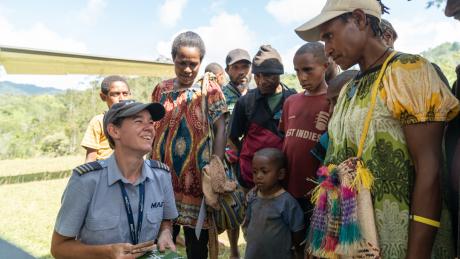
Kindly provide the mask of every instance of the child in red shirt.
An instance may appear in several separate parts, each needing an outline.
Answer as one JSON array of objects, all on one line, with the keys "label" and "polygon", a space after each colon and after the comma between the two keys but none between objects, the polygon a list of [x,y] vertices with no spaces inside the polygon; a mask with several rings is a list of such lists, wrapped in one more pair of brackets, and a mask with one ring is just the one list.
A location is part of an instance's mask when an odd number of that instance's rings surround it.
[{"label": "child in red shirt", "polygon": [[304,45],[297,50],[293,60],[298,79],[302,87],[306,91],[290,96],[285,102],[283,108],[283,112],[280,124],[280,130],[284,132],[285,136],[283,144],[283,150],[288,160],[287,190],[299,203],[304,211],[306,223],[309,222],[312,206],[306,194],[315,186],[306,179],[315,179],[315,173],[320,164],[309,151],[318,143],[320,137],[327,129],[329,117],[329,103],[326,95],[327,91],[327,85],[325,79],[325,72],[329,63],[324,50],[324,45],[319,42],[311,42]]}]

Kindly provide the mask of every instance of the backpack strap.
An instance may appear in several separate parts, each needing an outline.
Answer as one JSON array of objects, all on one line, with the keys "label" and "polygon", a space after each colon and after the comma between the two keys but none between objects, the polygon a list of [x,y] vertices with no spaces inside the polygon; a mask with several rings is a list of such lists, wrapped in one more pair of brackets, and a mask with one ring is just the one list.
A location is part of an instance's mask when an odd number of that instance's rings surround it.
[{"label": "backpack strap", "polygon": [[170,168],[165,164],[156,160],[151,159],[149,160],[150,162],[150,166],[151,168],[160,169],[165,171],[169,173],[170,173]]},{"label": "backpack strap", "polygon": [[104,166],[98,161],[93,161],[79,166],[73,169],[73,171],[77,173],[80,176],[93,171],[97,171],[102,169],[106,166]]},{"label": "backpack strap", "polygon": [[256,94],[253,89],[252,91],[247,93],[244,97],[244,109],[245,115],[247,119],[248,123],[248,125],[245,125],[245,133],[246,135],[249,126],[249,122],[252,118],[255,108],[256,98]]}]

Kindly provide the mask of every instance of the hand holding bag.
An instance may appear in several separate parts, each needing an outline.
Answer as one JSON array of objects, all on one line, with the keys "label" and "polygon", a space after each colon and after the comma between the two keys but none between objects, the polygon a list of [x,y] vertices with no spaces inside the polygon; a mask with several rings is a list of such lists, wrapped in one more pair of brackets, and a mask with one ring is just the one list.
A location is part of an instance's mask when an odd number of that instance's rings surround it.
[{"label": "hand holding bag", "polygon": [[[227,175],[225,166],[221,159],[215,155],[211,155],[209,164],[204,167],[202,171],[202,185],[204,196],[204,202],[214,210],[207,215],[212,218],[209,236],[209,253],[211,259],[217,258],[218,254],[218,247],[217,234],[222,232],[226,229],[230,229],[238,227],[243,222],[245,209],[244,196],[243,192],[237,188],[237,183]],[[212,73],[206,73],[201,80],[202,103],[201,103],[202,113],[207,122],[209,138],[209,155],[212,154],[214,137],[211,120],[209,122],[207,91],[211,81],[215,82],[216,78]]]},{"label": "hand holding bag", "polygon": [[[226,171],[222,161],[217,155],[211,155],[209,163],[202,169],[202,187],[206,204],[219,211],[220,207],[218,201],[219,195],[222,194],[232,192],[236,189],[237,185],[235,181],[227,178],[226,175]],[[214,74],[210,73],[206,73],[201,80],[202,94],[202,104],[201,102],[202,113],[206,121],[209,137],[209,154],[212,154],[214,137],[212,126],[212,122],[208,118],[207,92],[210,81],[216,80]]]}]

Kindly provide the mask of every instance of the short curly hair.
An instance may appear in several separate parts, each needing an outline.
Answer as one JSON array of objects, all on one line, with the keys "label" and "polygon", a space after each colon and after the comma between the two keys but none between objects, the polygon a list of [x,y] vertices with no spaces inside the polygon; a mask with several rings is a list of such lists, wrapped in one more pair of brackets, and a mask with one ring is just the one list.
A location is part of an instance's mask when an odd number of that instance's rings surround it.
[{"label": "short curly hair", "polygon": [[106,95],[109,93],[110,87],[110,86],[112,83],[120,81],[126,83],[124,84],[128,85],[127,81],[122,77],[117,75],[113,75],[105,77],[101,83],[101,92]]},{"label": "short curly hair", "polygon": [[302,54],[309,53],[313,55],[320,63],[324,64],[329,62],[329,60],[325,53],[324,44],[320,42],[309,42],[303,45],[296,51],[295,56],[302,55]]},{"label": "short curly hair", "polygon": [[380,25],[382,32],[382,33],[387,32],[391,33],[393,37],[393,38],[395,41],[398,37],[398,35],[396,31],[392,25],[389,21],[385,19],[381,19]]},{"label": "short curly hair", "polygon": [[286,158],[283,152],[280,150],[276,148],[264,148],[255,152],[254,157],[259,156],[265,157],[267,158],[276,165],[278,170],[279,169],[286,168],[287,166],[286,162]]},{"label": "short curly hair", "polygon": [[187,32],[180,33],[174,40],[172,44],[172,48],[171,53],[173,61],[177,55],[178,52],[181,47],[197,47],[200,52],[200,61],[202,61],[206,52],[204,43],[200,36],[196,33],[191,31],[185,31]]}]

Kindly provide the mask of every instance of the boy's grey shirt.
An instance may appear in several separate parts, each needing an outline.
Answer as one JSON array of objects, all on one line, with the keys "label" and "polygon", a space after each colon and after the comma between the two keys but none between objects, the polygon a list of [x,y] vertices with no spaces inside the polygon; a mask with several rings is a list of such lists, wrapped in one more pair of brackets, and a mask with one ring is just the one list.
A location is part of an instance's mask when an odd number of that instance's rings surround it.
[{"label": "boy's grey shirt", "polygon": [[292,245],[292,232],[301,231],[304,227],[304,215],[299,203],[287,192],[285,192],[276,197],[268,199],[261,198],[256,195],[249,199],[248,203],[247,220],[249,221],[247,229],[247,244],[245,256],[246,259],[271,258],[283,259],[284,258],[290,259],[292,254],[290,249]]}]

